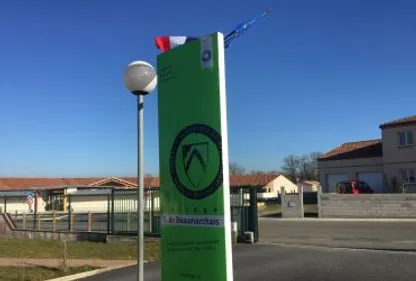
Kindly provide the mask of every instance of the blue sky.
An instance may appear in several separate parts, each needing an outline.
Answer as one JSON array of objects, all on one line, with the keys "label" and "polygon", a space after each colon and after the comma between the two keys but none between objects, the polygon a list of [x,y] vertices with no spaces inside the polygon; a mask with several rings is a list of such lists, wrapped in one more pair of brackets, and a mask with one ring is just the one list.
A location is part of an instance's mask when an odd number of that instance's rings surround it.
[{"label": "blue sky", "polygon": [[[235,41],[226,54],[227,97],[230,159],[243,165],[249,170],[277,170],[284,155],[328,150],[343,142],[380,137],[378,126],[382,122],[415,113],[416,95],[416,2],[411,0],[360,0],[210,1],[80,1],[24,0],[18,1],[1,1],[0,7],[0,176],[113,176],[136,175],[136,113],[135,98],[126,91],[122,82],[122,75],[126,65],[133,60],[144,59],[155,65],[158,52],[153,43],[154,35],[200,35],[218,31],[226,33],[237,24],[268,8],[272,8],[272,14],[258,23],[246,34]],[[147,173],[158,173],[157,91],[145,99],[145,160]]]}]

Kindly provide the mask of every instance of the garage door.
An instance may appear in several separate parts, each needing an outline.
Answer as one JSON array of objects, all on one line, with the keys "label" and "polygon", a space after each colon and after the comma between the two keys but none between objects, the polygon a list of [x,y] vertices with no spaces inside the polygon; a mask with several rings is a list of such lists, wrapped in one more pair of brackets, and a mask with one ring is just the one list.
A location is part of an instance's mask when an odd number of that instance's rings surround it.
[{"label": "garage door", "polygon": [[366,182],[374,191],[376,193],[383,193],[384,180],[383,179],[383,173],[371,172],[365,172],[361,173],[358,173],[357,178],[358,180]]},{"label": "garage door", "polygon": [[327,174],[327,184],[326,188],[327,192],[335,192],[335,186],[337,182],[348,180],[348,175],[346,174]]}]

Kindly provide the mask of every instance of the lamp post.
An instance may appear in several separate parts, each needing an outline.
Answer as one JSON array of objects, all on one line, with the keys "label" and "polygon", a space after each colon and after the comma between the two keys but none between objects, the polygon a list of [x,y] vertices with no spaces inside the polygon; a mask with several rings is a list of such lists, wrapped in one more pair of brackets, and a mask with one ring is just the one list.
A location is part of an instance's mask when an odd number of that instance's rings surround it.
[{"label": "lamp post", "polygon": [[143,152],[143,104],[144,96],[155,90],[157,83],[157,75],[153,66],[146,62],[142,61],[134,61],[128,65],[124,73],[124,83],[126,87],[132,94],[137,96],[138,110],[138,163],[137,201],[137,214],[138,218],[137,235],[137,281],[144,281],[143,267],[144,249],[144,208],[143,204],[144,200],[144,169],[143,165],[144,161]]}]

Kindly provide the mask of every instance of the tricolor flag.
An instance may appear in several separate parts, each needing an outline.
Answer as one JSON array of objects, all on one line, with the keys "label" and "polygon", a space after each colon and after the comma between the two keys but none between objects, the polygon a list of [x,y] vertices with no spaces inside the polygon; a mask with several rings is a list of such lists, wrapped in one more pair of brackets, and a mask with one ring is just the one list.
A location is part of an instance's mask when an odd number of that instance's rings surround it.
[{"label": "tricolor flag", "polygon": [[[160,36],[155,38],[155,43],[157,48],[163,52],[168,51],[180,45],[186,44],[191,41],[199,39],[198,37],[180,36]],[[244,33],[255,23],[261,18],[269,14],[270,10],[268,9],[264,12],[256,16],[250,20],[236,26],[229,34],[225,36],[224,41],[225,49],[227,49],[230,45],[233,40],[240,36]]]},{"label": "tricolor flag", "polygon": [[194,40],[195,40],[199,39],[197,37],[181,36],[160,36],[155,38],[155,43],[157,48],[163,52],[165,52],[174,48],[180,45],[182,45]]}]

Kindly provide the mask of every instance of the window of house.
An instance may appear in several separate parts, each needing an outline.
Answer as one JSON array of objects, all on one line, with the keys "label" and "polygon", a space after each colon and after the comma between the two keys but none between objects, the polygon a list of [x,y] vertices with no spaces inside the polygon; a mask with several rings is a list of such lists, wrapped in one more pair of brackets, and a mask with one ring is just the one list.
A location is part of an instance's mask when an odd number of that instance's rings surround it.
[{"label": "window of house", "polygon": [[412,183],[416,182],[416,173],[414,168],[409,168],[405,169],[400,169],[400,173],[401,181],[404,182],[408,183]]},{"label": "window of house", "polygon": [[415,169],[411,169],[407,170],[409,171],[409,182],[413,182],[412,183],[416,182],[415,171]]},{"label": "window of house", "polygon": [[399,132],[398,134],[399,146],[406,146],[413,145],[414,143],[413,136],[413,132]]}]

